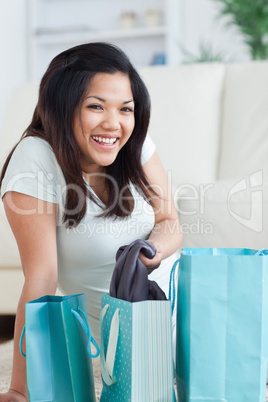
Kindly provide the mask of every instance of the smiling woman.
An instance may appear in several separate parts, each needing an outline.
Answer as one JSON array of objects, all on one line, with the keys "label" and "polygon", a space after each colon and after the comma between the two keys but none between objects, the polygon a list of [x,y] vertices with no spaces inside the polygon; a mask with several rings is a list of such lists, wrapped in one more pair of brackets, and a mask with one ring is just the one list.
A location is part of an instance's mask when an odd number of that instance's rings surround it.
[{"label": "smiling woman", "polygon": [[27,401],[27,390],[25,361],[19,353],[19,337],[25,321],[24,304],[45,295],[54,294],[58,285],[65,294],[82,293],[86,295],[88,319],[94,338],[99,341],[99,322],[101,307],[101,294],[109,292],[110,281],[114,270],[116,252],[122,246],[139,239],[147,240],[155,246],[156,252],[151,260],[142,253],[138,256],[150,273],[153,269],[154,279],[166,293],[171,268],[182,239],[179,223],[166,174],[156,152],[154,143],[147,135],[150,113],[150,98],[145,85],[127,57],[120,49],[105,43],[90,43],[66,50],[53,59],[41,81],[38,101],[31,123],[5,162],[0,179],[1,192],[7,216],[19,248],[25,281],[17,311],[14,340],[14,364],[10,392],[0,398],[1,402],[10,400]]}]

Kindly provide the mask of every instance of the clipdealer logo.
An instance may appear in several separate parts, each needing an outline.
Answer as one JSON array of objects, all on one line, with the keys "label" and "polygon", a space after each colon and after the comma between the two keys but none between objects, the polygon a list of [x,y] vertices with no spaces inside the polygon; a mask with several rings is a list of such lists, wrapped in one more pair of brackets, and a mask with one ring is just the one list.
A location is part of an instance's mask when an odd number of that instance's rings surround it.
[{"label": "clipdealer logo", "polygon": [[[227,200],[228,210],[231,216],[238,222],[245,227],[250,229],[256,232],[262,232],[263,228],[263,173],[261,169],[249,176],[248,180],[245,178],[242,179],[233,186],[229,191]],[[240,215],[231,208],[232,200],[231,200],[233,196],[243,191],[250,191],[250,209],[248,218]]]}]

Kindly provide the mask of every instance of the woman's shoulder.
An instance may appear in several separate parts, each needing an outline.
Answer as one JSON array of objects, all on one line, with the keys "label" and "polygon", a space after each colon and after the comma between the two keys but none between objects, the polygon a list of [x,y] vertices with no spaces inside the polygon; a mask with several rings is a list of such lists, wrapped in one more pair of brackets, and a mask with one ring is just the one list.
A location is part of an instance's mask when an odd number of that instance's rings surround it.
[{"label": "woman's shoulder", "polygon": [[141,163],[144,164],[151,158],[154,153],[156,149],[156,146],[151,137],[147,134],[146,138],[143,145],[141,159]]},{"label": "woman's shoulder", "polygon": [[46,140],[39,137],[33,136],[27,136],[22,139],[18,144],[16,148],[16,150],[18,149],[28,153],[35,151],[39,151],[39,150],[44,152],[53,153],[52,149],[50,145]]},{"label": "woman's shoulder", "polygon": [[15,149],[9,162],[1,187],[1,196],[3,196],[6,191],[15,191],[30,195],[51,202],[57,202],[57,192],[56,190],[58,185],[63,186],[65,185],[65,180],[61,169],[57,162],[56,157],[51,147],[46,140],[36,137],[24,137],[19,143]]},{"label": "woman's shoulder", "polygon": [[36,165],[41,166],[45,168],[54,165],[58,165],[57,162],[56,157],[50,145],[47,141],[43,139],[38,137],[29,136],[23,138],[18,144],[12,156],[11,161],[15,161],[19,159],[21,167],[23,162],[25,166]]}]

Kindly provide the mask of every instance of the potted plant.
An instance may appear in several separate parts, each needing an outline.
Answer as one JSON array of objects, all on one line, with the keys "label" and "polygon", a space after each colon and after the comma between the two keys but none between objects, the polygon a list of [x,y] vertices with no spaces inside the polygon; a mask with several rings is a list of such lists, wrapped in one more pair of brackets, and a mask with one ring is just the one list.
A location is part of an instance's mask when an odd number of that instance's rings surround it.
[{"label": "potted plant", "polygon": [[212,45],[209,43],[200,42],[198,52],[197,54],[194,54],[189,51],[182,46],[180,46],[182,54],[185,58],[183,62],[183,63],[187,64],[192,63],[198,63],[219,62],[223,62],[223,54],[214,51]]},{"label": "potted plant", "polygon": [[268,59],[268,0],[212,0],[222,4],[220,12],[221,15],[225,15],[230,17],[229,24],[237,26],[244,38],[245,42],[249,47],[252,59]]}]

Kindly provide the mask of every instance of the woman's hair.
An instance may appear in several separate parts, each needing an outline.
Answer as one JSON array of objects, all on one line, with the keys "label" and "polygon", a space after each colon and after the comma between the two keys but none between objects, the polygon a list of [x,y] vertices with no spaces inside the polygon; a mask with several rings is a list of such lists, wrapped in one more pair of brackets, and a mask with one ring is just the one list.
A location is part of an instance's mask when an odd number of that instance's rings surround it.
[{"label": "woman's hair", "polygon": [[[141,164],[141,153],[148,127],[150,116],[150,99],[147,89],[139,75],[124,52],[117,47],[107,43],[88,43],[71,48],[57,55],[51,62],[40,83],[38,102],[35,109],[31,123],[23,134],[21,139],[31,136],[42,138],[49,143],[63,172],[67,186],[65,210],[63,221],[67,227],[76,226],[86,214],[86,203],[87,197],[97,203],[96,199],[89,189],[83,177],[80,160],[80,151],[75,139],[73,131],[74,112],[79,109],[93,77],[99,73],[113,74],[119,71],[129,77],[135,105],[135,125],[131,136],[119,153],[115,161],[110,165],[106,167],[106,184],[108,192],[108,201],[100,216],[111,217],[109,216],[126,217],[131,213],[132,204],[126,196],[119,199],[118,189],[127,189],[130,183],[134,185],[147,201],[152,205],[151,195],[155,194],[149,186]],[[3,167],[0,178],[0,187],[9,162],[17,144],[9,155]]]}]

